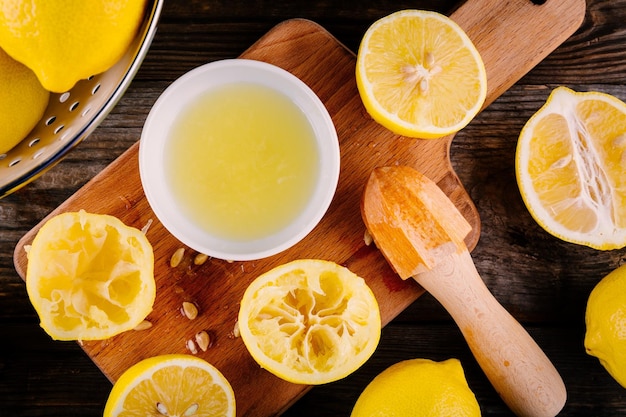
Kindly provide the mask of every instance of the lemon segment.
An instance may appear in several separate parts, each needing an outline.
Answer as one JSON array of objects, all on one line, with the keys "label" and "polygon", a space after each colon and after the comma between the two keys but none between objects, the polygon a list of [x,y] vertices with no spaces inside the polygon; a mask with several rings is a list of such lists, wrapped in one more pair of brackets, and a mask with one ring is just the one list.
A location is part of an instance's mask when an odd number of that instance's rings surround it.
[{"label": "lemon segment", "polygon": [[154,258],[152,247],[142,232],[126,225],[113,216],[88,213],[82,210],[57,215],[46,222],[37,233],[28,252],[26,283],[29,298],[40,318],[42,328],[55,340],[101,340],[134,328],[151,312],[155,298],[156,290],[153,272]]},{"label": "lemon segment", "polygon": [[351,413],[351,417],[373,417],[377,416],[394,417],[419,416],[442,416],[479,417],[481,413],[479,405],[465,378],[463,369],[458,359],[449,359],[441,362],[437,362],[426,359],[410,359],[395,364],[386,369],[374,378],[366,387],[360,395]]},{"label": "lemon segment", "polygon": [[585,315],[586,330],[584,344],[587,354],[596,357],[608,372],[622,387],[626,388],[626,265],[622,265],[607,275],[594,287],[588,299]]},{"label": "lemon segment", "polygon": [[431,139],[457,132],[469,123],[480,110],[486,98],[487,86],[486,71],[481,56],[465,32],[450,18],[435,12],[419,10],[402,10],[382,18],[369,27],[362,40],[357,54],[356,75],[357,87],[365,108],[373,119],[393,132],[405,136]]},{"label": "lemon segment", "polygon": [[553,235],[565,241],[584,245],[603,250],[620,248],[626,246],[626,177],[624,167],[626,160],[626,104],[613,96],[598,92],[579,93],[565,87],[558,87],[552,91],[545,104],[527,121],[520,134],[516,151],[516,176],[521,195],[531,214],[540,226]]},{"label": "lemon segment", "polygon": [[42,87],[36,76],[30,69],[13,59],[0,48],[0,98],[0,144],[0,156],[17,145],[36,125],[43,115],[48,103],[50,93]]},{"label": "lemon segment", "polygon": [[239,330],[244,343],[251,355],[259,365],[275,375],[290,382],[310,385],[328,383],[345,377],[361,366],[373,353],[380,339],[381,323],[379,308],[374,295],[363,279],[346,268],[329,261],[315,260],[297,260],[277,267],[260,276],[249,285],[242,299],[238,319]]},{"label": "lemon segment", "polygon": [[105,71],[119,61],[128,48],[138,29],[143,17],[147,0],[33,0],[29,1],[17,0],[3,0],[0,4],[0,45],[8,54],[34,71],[43,86],[51,92],[62,93],[71,89],[76,82]]},{"label": "lemon segment", "polygon": [[195,356],[179,354],[170,354],[157,356],[142,360],[125,371],[113,386],[104,410],[103,417],[187,416],[235,417],[236,406],[234,392],[229,382],[219,370],[204,360]]}]

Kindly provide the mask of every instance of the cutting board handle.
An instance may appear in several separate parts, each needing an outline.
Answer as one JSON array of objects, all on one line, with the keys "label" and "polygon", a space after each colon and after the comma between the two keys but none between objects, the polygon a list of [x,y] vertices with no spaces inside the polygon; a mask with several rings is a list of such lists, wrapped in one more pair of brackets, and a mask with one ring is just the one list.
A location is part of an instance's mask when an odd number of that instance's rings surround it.
[{"label": "cutting board handle", "polygon": [[468,0],[449,16],[462,27],[480,52],[486,67],[488,83],[487,97],[483,107],[487,106],[502,94],[540,62],[559,45],[569,38],[582,23],[586,12],[586,0],[548,0],[539,5],[530,0]]},{"label": "cutting board handle", "polygon": [[498,302],[487,288],[476,270],[474,263],[468,251],[464,250],[449,255],[432,270],[418,274],[414,278],[443,305],[457,323],[477,361],[492,384],[503,400],[516,415],[532,417],[552,417],[557,415],[563,407],[567,397],[565,386],[558,372],[542,350],[520,324]]}]

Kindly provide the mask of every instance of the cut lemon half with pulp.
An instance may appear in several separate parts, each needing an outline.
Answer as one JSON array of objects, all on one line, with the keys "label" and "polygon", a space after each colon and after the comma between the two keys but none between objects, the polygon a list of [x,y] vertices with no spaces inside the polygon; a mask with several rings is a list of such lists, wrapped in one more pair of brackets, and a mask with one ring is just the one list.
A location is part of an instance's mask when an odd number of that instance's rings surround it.
[{"label": "cut lemon half with pulp", "polygon": [[114,385],[105,406],[103,417],[187,416],[235,417],[235,397],[231,385],[219,370],[204,360],[195,356],[179,354],[157,356],[142,360],[125,371]]},{"label": "cut lemon half with pulp", "polygon": [[359,368],[374,352],[380,339],[381,321],[376,298],[364,280],[346,268],[329,261],[304,259],[293,261],[273,269],[260,276],[250,284],[242,298],[238,320],[240,334],[247,349],[259,365],[275,375],[290,382],[311,385],[327,383],[343,378]]},{"label": "cut lemon half with pulp", "polygon": [[53,338],[59,340],[98,340],[105,339],[134,328],[151,312],[155,298],[156,289],[153,272],[154,258],[152,247],[144,234],[139,230],[128,226],[114,216],[81,212],[67,212],[53,217],[44,224],[36,235],[28,252],[26,283],[29,298],[39,316],[42,328]]},{"label": "cut lemon half with pulp", "polygon": [[546,102],[528,121],[522,130],[518,141],[516,153],[516,175],[521,195],[530,213],[541,227],[551,234],[565,241],[603,250],[616,249],[626,245],[626,104],[613,96],[598,92],[575,92],[565,87],[559,87],[553,90]]},{"label": "cut lemon half with pulp", "polygon": [[466,33],[450,18],[435,12],[419,10],[401,10],[376,21],[366,32],[357,53],[356,76],[357,87],[366,110],[376,121],[396,134],[429,139],[441,137],[458,131],[468,124],[481,109],[486,98],[487,80],[484,64],[478,51]]}]

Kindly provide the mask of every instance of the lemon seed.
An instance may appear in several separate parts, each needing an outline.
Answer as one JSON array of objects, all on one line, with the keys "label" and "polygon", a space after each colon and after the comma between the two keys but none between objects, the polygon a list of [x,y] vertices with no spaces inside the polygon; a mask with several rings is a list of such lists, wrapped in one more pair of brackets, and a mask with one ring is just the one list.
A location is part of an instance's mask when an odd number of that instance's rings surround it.
[{"label": "lemon seed", "polygon": [[176,250],[172,255],[170,261],[170,266],[174,268],[178,266],[182,260],[184,253],[185,249],[182,247]]},{"label": "lemon seed", "polygon": [[431,52],[427,52],[425,55],[425,65],[428,69],[433,67],[435,63],[435,58],[433,53]]},{"label": "lemon seed", "polygon": [[189,320],[193,320],[197,317],[198,313],[198,309],[197,309],[196,305],[190,302],[183,302],[182,307],[183,313]]},{"label": "lemon seed", "polygon": [[138,324],[134,329],[135,331],[139,331],[148,329],[152,327],[152,323],[150,321],[144,320]]},{"label": "lemon seed", "polygon": [[197,265],[201,265],[205,263],[208,258],[208,255],[200,253],[199,253],[195,256],[194,260],[194,264]]},{"label": "lemon seed", "polygon": [[212,345],[212,341],[209,335],[205,330],[198,332],[195,336],[195,341],[202,351],[206,352],[208,348]]},{"label": "lemon seed", "polygon": [[156,408],[159,414],[166,416],[170,415],[169,414],[167,408],[163,403],[159,402],[156,403]]},{"label": "lemon seed", "polygon": [[190,407],[188,407],[186,411],[183,414],[184,417],[188,417],[192,416],[196,414],[199,408],[199,406],[197,403],[193,403]]},{"label": "lemon seed", "polygon": [[373,240],[373,238],[368,229],[365,229],[364,236],[364,238],[363,238],[366,245],[366,246],[370,246],[372,244]]},{"label": "lemon seed", "polygon": [[187,339],[186,345],[187,349],[193,354],[197,354],[198,353],[195,342],[191,339],[189,339],[188,341]]}]

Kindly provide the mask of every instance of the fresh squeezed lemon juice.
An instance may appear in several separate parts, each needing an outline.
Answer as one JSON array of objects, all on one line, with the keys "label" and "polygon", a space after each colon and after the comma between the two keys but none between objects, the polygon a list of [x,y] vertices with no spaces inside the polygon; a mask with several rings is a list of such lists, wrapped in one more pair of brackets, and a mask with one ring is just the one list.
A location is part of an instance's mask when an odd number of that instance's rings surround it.
[{"label": "fresh squeezed lemon juice", "polygon": [[304,208],[313,193],[319,169],[319,154],[313,129],[304,113],[288,97],[266,86],[246,82],[230,84],[208,91],[186,107],[177,118],[170,131],[166,151],[166,172],[172,191],[180,203],[180,208],[192,222],[212,234],[232,240],[247,241],[265,237],[281,230],[291,223]]}]

